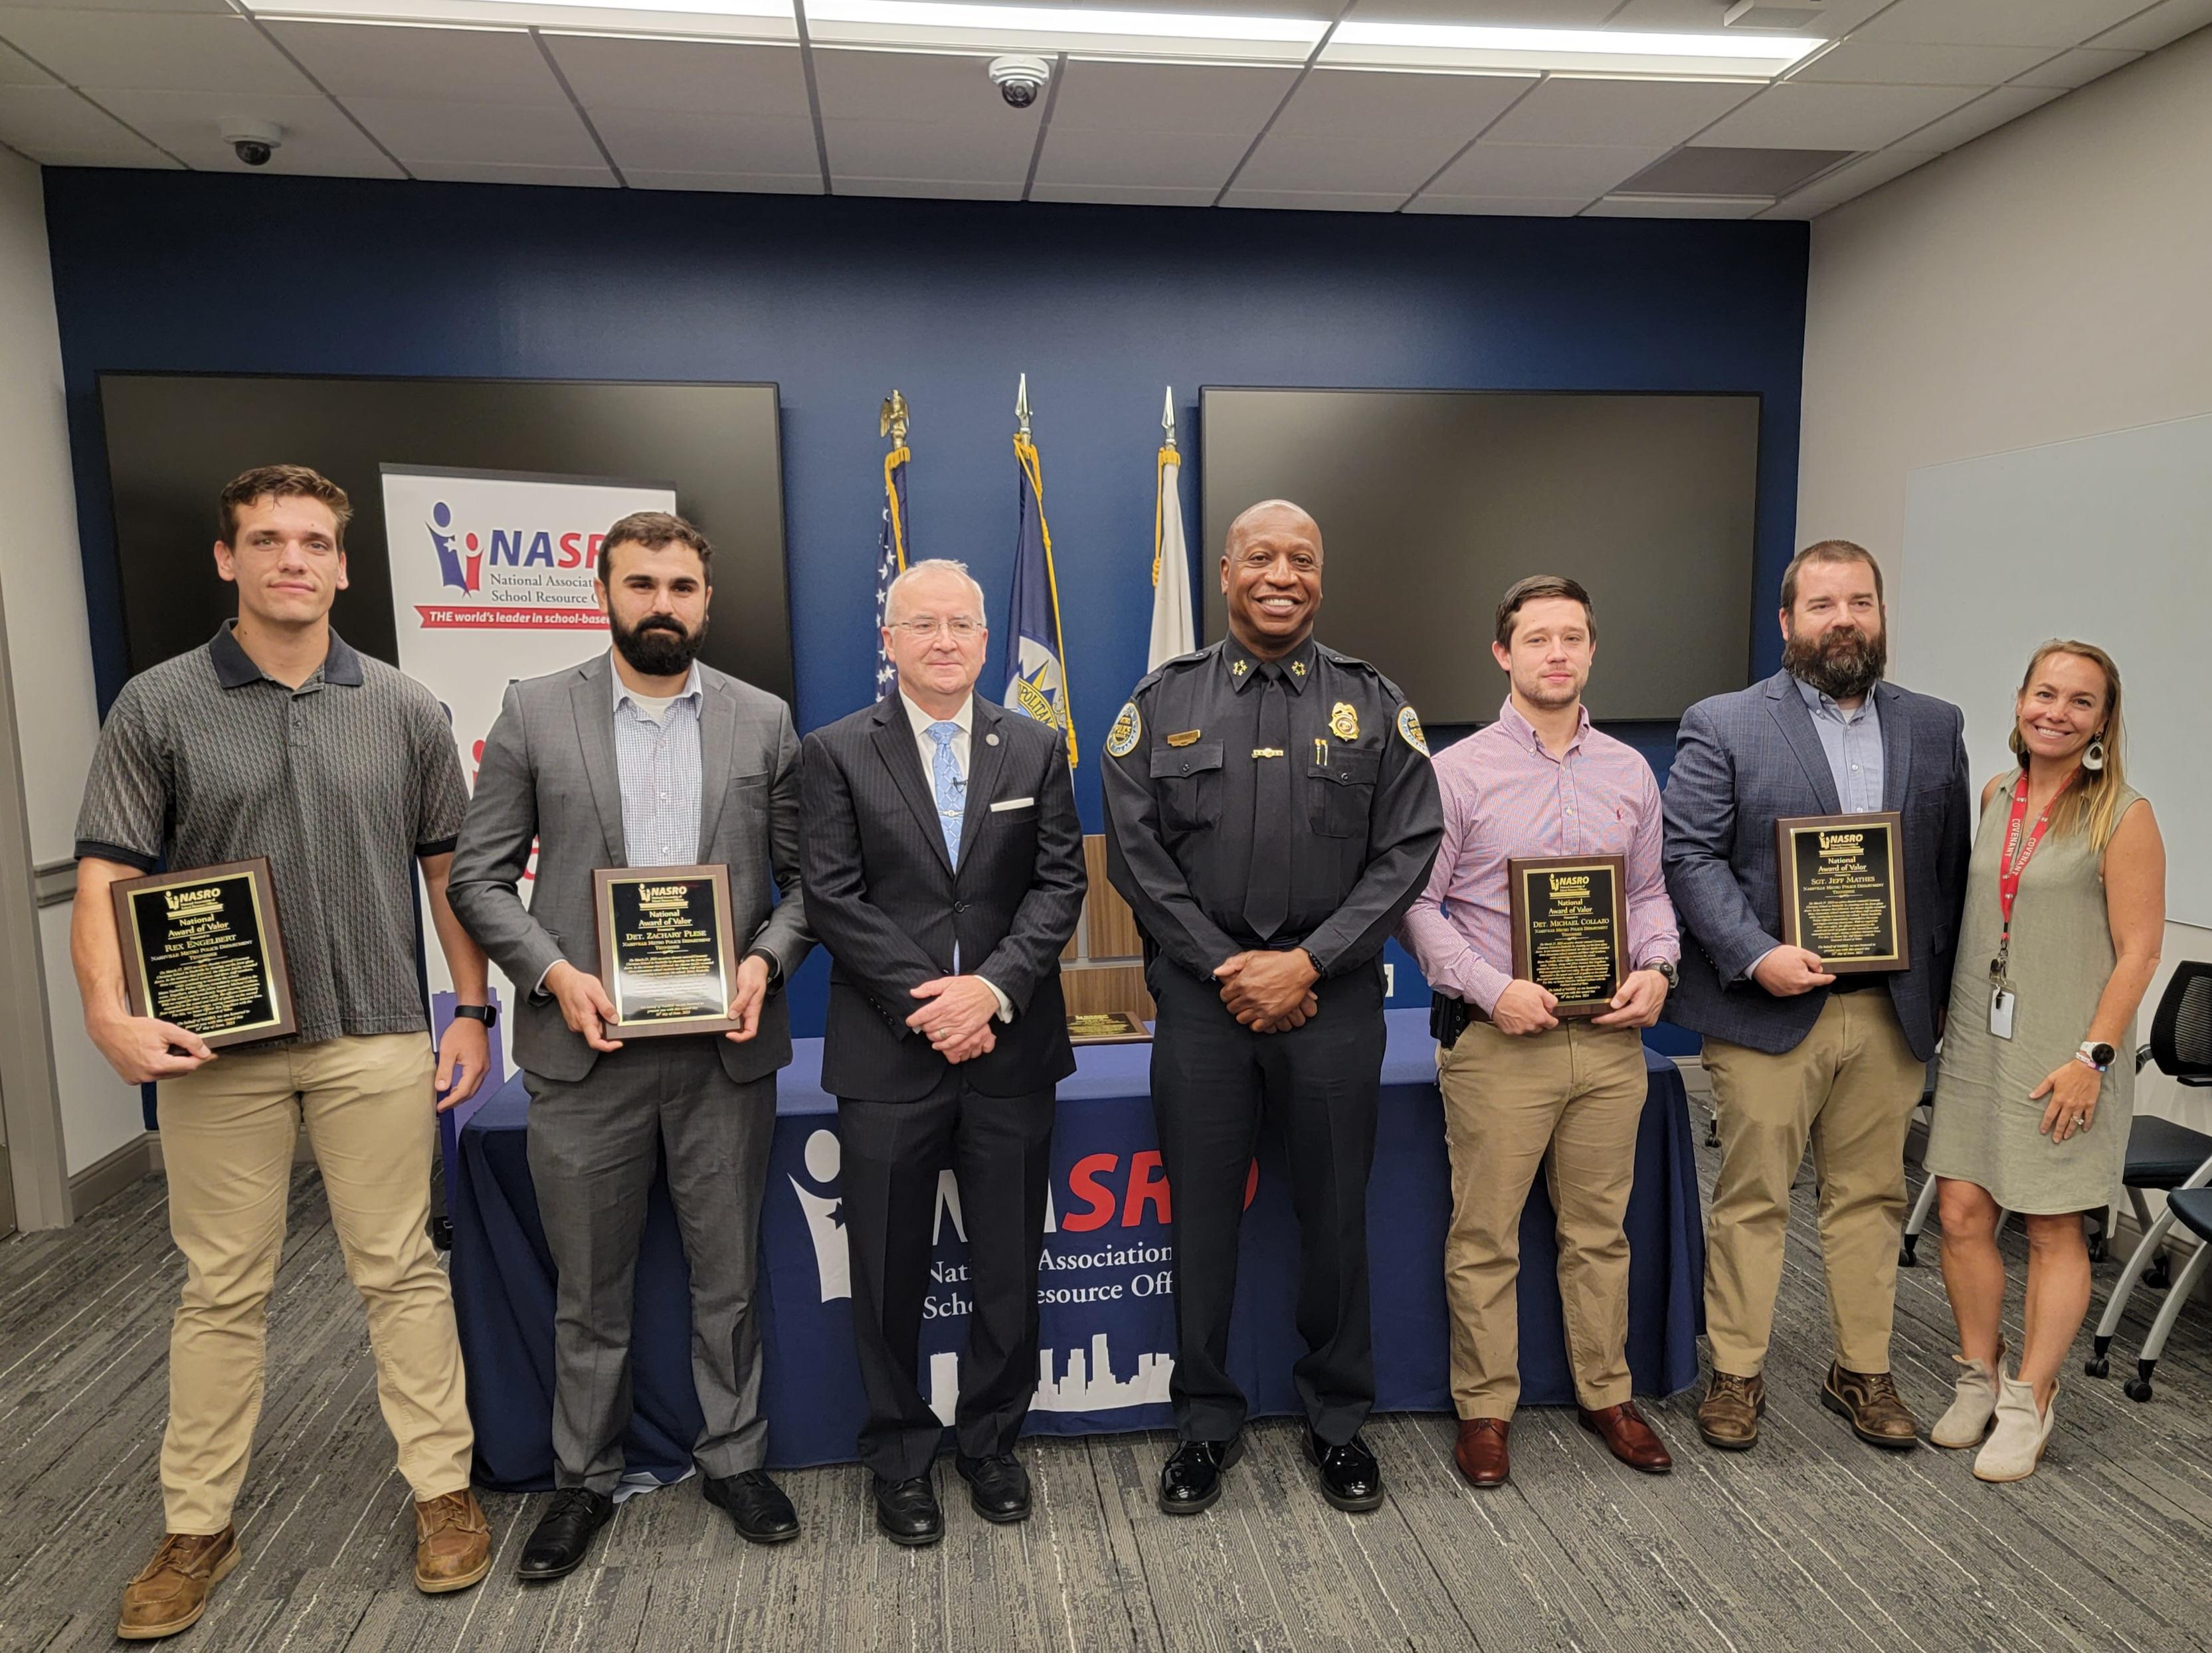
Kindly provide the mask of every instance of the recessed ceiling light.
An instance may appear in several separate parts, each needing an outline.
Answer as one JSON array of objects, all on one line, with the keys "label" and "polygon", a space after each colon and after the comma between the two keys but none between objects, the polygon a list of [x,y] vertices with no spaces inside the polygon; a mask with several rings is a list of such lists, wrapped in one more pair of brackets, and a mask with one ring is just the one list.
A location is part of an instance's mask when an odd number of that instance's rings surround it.
[{"label": "recessed ceiling light", "polygon": [[1384,66],[1561,70],[1644,74],[1771,78],[1827,43],[1825,40],[1703,33],[1668,33],[1602,29],[1557,29],[1349,21],[1339,25],[1322,60]]},{"label": "recessed ceiling light", "polygon": [[1048,33],[1315,44],[1326,31],[1327,24],[1309,20],[1277,17],[1110,10],[1069,7],[1038,7],[937,3],[933,0],[807,0],[808,20],[974,30],[1001,30],[1016,33]]}]

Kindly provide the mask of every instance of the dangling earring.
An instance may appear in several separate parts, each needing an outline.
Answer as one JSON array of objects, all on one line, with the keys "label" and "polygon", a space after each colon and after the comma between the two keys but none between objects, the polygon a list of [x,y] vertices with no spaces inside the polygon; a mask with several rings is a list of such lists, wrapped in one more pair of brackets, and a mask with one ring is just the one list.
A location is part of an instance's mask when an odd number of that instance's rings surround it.
[{"label": "dangling earring", "polygon": [[2100,772],[2106,765],[2106,755],[2103,737],[2100,733],[2094,738],[2084,751],[2081,763],[2083,769],[2092,773]]}]

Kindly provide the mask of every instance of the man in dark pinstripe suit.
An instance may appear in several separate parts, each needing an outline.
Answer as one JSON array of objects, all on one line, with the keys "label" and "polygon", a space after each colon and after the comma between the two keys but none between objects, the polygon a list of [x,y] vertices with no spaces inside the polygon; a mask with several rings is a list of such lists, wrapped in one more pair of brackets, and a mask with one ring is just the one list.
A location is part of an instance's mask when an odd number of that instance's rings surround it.
[{"label": "man in dark pinstripe suit", "polygon": [[1079,921],[1085,885],[1081,834],[1060,732],[975,696],[987,645],[981,590],[957,562],[918,562],[891,585],[884,635],[899,679],[895,693],[805,738],[802,862],[810,927],[833,957],[822,1083],[838,1100],[856,1345],[869,1406],[858,1455],[874,1474],[878,1524],[896,1543],[933,1544],[944,1532],[930,1474],[943,1429],[919,1388],[919,1349],[939,1175],[949,1162],[958,1177],[969,1247],[969,1342],[960,1364],[957,1463],[978,1513],[993,1522],[1022,1521],[1030,1508],[1027,1477],[1013,1450],[1036,1381],[1037,1288],[1056,1084],[1073,1069],[1058,959]]}]

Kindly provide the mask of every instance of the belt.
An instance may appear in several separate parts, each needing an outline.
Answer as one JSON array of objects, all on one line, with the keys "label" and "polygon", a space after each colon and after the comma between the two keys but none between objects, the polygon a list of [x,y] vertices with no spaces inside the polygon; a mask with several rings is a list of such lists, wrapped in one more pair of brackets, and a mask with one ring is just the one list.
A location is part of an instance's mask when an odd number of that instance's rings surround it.
[{"label": "belt", "polygon": [[1839,975],[1828,989],[1832,994],[1843,994],[1856,993],[1868,990],[1883,984],[1886,972],[1863,972]]}]

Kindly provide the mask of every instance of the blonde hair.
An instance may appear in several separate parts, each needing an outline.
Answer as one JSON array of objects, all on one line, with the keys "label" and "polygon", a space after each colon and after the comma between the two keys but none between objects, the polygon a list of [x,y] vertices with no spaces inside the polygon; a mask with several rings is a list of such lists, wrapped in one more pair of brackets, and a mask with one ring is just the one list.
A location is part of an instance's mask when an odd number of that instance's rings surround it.
[{"label": "blonde hair", "polygon": [[[2101,854],[2118,824],[2116,805],[2125,786],[2123,751],[2122,684],[2116,664],[2106,652],[2095,645],[2075,640],[2051,639],[2039,646],[2031,657],[2018,694],[2025,696],[2044,661],[2053,654],[2069,654],[2088,661],[2103,672],[2106,691],[2102,727],[2097,738],[2103,744],[2104,762],[2101,769],[2081,769],[2052,811],[2051,830],[2060,835],[2085,831],[2094,849]],[[2020,715],[2016,695],[2014,722],[2007,743],[2025,769],[2028,757],[2019,730]]]}]

